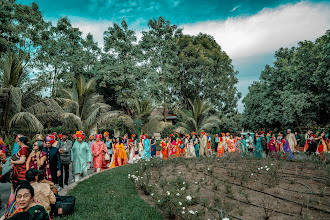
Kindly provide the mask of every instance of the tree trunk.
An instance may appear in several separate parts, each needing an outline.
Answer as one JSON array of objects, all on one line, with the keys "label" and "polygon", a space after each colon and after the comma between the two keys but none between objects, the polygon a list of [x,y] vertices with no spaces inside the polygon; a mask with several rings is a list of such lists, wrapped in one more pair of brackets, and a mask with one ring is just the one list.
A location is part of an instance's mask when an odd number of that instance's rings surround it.
[{"label": "tree trunk", "polygon": [[54,98],[55,96],[55,83],[57,72],[57,67],[55,67],[53,81],[52,89],[51,94],[52,92],[51,97]]},{"label": "tree trunk", "polygon": [[164,122],[166,122],[166,103],[165,90],[163,90],[164,104],[163,108],[163,112]]}]

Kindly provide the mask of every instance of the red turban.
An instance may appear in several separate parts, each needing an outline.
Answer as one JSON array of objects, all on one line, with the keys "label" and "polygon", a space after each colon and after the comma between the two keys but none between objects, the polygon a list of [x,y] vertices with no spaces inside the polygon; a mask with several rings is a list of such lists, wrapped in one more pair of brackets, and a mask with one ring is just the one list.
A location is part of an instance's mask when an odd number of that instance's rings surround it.
[{"label": "red turban", "polygon": [[261,135],[264,134],[264,131],[261,131],[260,133]]},{"label": "red turban", "polygon": [[97,134],[96,133],[95,138],[99,138],[102,139],[102,135],[101,134]]},{"label": "red turban", "polygon": [[45,138],[45,142],[50,142],[52,144],[56,143],[55,142],[55,136],[54,135],[50,135]]},{"label": "red turban", "polygon": [[84,139],[85,138],[83,134],[78,134],[76,135],[78,139],[79,137],[82,138],[83,141]]},{"label": "red turban", "polygon": [[62,139],[62,134],[60,134],[59,137],[59,139]]}]

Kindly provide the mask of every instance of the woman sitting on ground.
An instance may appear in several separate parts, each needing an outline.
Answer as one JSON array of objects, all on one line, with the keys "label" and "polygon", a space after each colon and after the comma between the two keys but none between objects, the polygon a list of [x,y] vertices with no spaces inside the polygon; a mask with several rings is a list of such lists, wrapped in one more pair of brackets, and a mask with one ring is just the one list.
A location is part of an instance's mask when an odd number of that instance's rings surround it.
[{"label": "woman sitting on ground", "polygon": [[51,204],[55,204],[56,200],[56,198],[54,194],[51,190],[50,185],[46,183],[39,183],[38,181],[38,177],[43,176],[43,175],[42,171],[39,171],[35,169],[29,169],[26,173],[26,180],[30,183],[34,190],[35,194],[35,200],[39,202],[46,210],[49,213],[51,210]]}]

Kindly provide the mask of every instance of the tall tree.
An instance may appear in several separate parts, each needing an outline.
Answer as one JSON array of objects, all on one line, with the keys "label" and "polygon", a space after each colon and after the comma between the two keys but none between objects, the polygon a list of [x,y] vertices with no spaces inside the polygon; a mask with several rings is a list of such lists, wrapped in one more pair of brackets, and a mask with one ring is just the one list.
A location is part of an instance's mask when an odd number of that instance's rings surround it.
[{"label": "tall tree", "polygon": [[174,82],[176,78],[175,64],[178,58],[177,54],[178,48],[176,41],[182,34],[182,29],[180,29],[175,25],[171,25],[170,21],[166,20],[162,17],[159,17],[158,20],[154,19],[150,19],[148,23],[149,31],[143,31],[141,40],[139,43],[143,51],[144,57],[143,62],[150,70],[145,78],[147,87],[145,90],[154,98],[157,103],[162,103],[164,109],[163,116],[166,122],[166,108],[168,108],[168,103],[173,101],[174,96],[172,96],[175,87]]},{"label": "tall tree", "polygon": [[196,96],[204,100],[210,101],[216,109],[226,114],[236,111],[237,102],[241,95],[237,90],[236,85],[238,81],[236,76],[238,73],[234,68],[229,57],[221,48],[217,43],[212,36],[200,33],[199,35],[195,36],[184,35],[178,40],[179,52],[179,59],[177,64],[178,72],[178,77],[176,80],[176,87],[175,91],[177,96],[184,105],[185,108],[190,108],[188,99],[194,100]]},{"label": "tall tree", "polygon": [[39,9],[37,4],[33,2],[30,6],[26,5],[19,4],[14,0],[2,0],[0,3],[0,58],[4,58],[9,53],[15,53],[23,64],[23,68],[31,63],[30,61],[33,61],[41,49],[41,45],[44,39],[47,38],[47,31],[50,25],[50,22],[45,22]]},{"label": "tall tree", "polygon": [[140,75],[140,68],[137,63],[137,59],[140,53],[139,49],[137,46],[137,39],[134,31],[129,29],[125,20],[122,20],[120,25],[115,23],[104,32],[104,52],[101,64],[101,68],[99,71],[100,82],[102,94],[119,105],[125,106],[127,114],[131,115],[127,101],[136,97],[139,97],[138,81],[142,79]]},{"label": "tall tree", "polygon": [[48,38],[42,45],[42,53],[39,57],[39,68],[46,72],[51,80],[51,96],[55,98],[58,87],[65,87],[72,86],[71,84],[79,75],[83,75],[91,77],[95,75],[93,68],[98,61],[100,53],[100,49],[95,42],[92,35],[88,34],[85,40],[82,36],[82,32],[77,28],[73,27],[70,21],[67,17],[64,17],[59,19],[56,26],[51,27]]}]

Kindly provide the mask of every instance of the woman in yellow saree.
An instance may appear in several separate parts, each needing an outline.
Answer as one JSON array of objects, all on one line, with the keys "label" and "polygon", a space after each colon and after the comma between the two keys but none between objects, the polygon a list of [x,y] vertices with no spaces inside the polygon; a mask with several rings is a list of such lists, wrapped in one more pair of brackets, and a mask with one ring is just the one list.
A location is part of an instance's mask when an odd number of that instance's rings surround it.
[{"label": "woman in yellow saree", "polygon": [[121,138],[118,137],[114,146],[113,147],[113,153],[110,168],[123,165],[128,164],[128,158],[126,153],[125,148],[122,142]]}]

